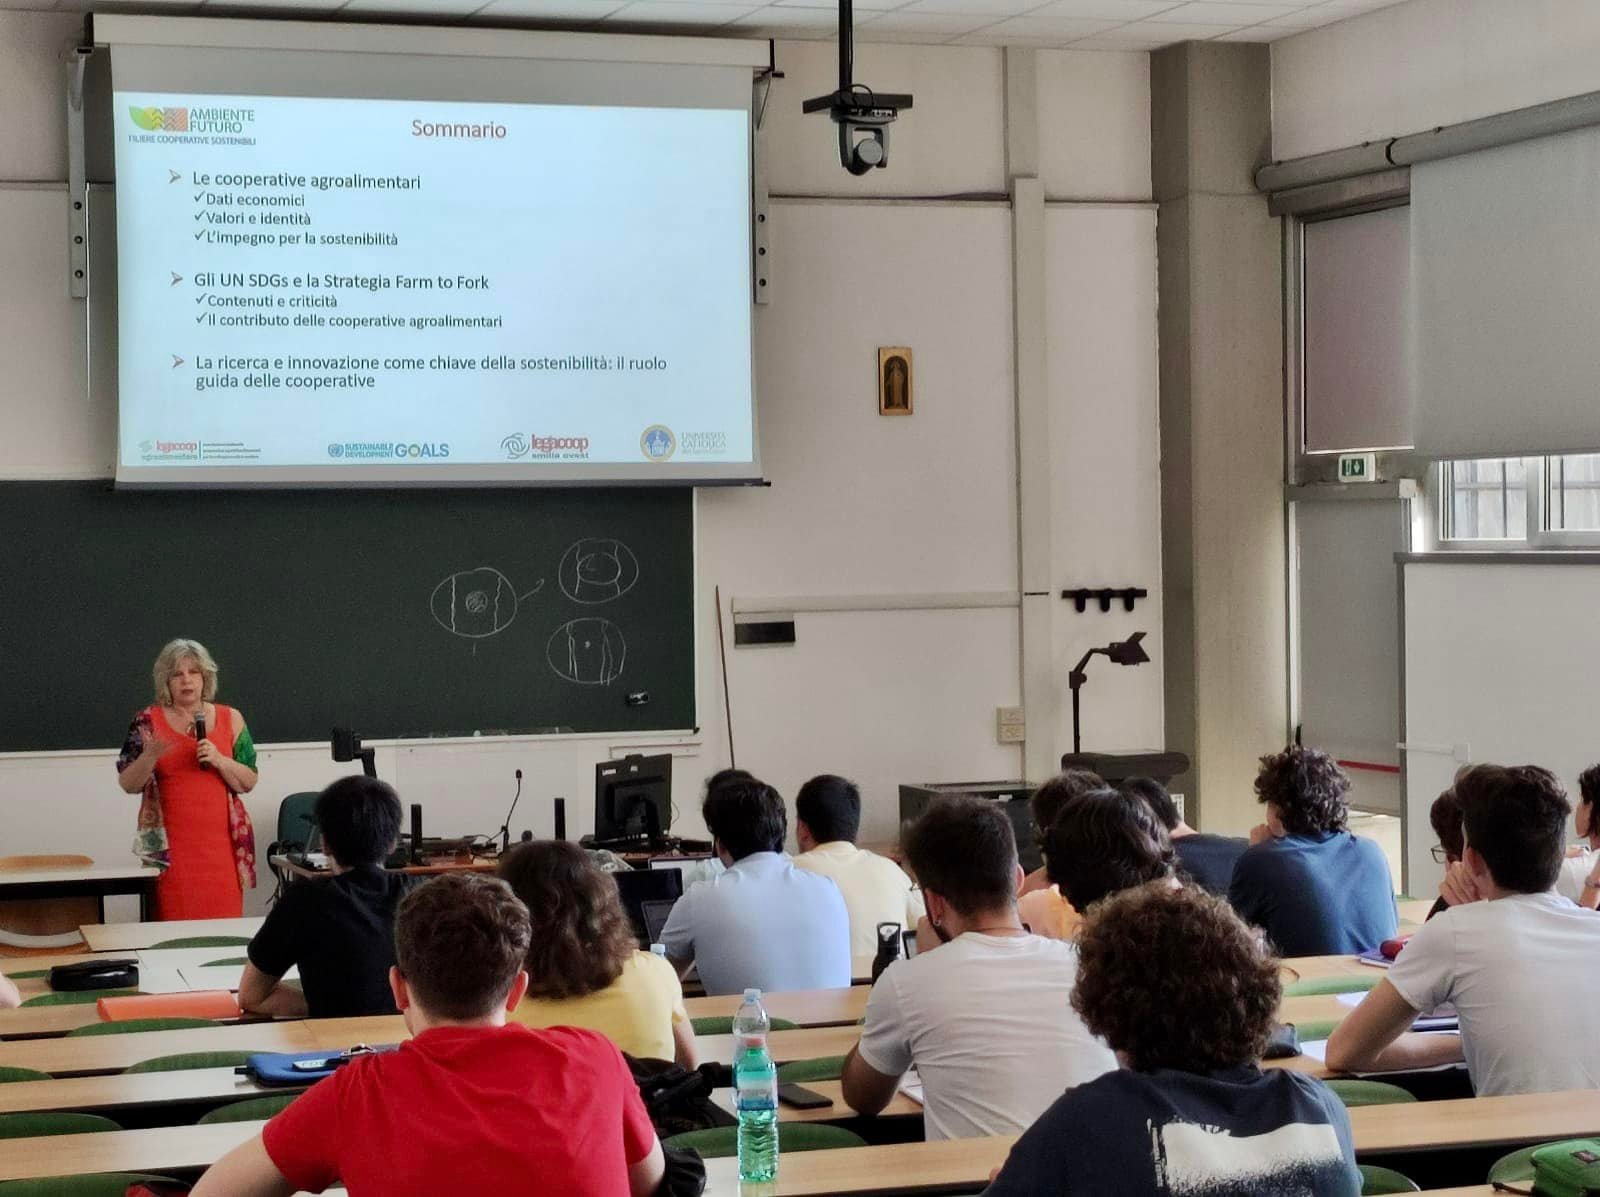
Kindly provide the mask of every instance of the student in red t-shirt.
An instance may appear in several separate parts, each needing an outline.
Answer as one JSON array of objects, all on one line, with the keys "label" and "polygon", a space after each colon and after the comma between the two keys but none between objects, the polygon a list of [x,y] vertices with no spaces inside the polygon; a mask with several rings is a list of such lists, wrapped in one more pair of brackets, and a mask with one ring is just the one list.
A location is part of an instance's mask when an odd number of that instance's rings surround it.
[{"label": "student in red t-shirt", "polygon": [[395,1002],[414,1037],[395,1052],[359,1058],[310,1089],[252,1139],[211,1167],[193,1191],[196,1197],[271,1197],[343,1183],[354,1197],[527,1192],[529,1185],[568,1197],[643,1197],[656,1191],[664,1175],[663,1154],[628,1067],[611,1041],[591,1031],[565,1027],[534,1031],[505,1021],[528,987],[529,914],[504,882],[476,875],[449,873],[414,890],[398,907],[395,928],[397,966],[389,974]]}]

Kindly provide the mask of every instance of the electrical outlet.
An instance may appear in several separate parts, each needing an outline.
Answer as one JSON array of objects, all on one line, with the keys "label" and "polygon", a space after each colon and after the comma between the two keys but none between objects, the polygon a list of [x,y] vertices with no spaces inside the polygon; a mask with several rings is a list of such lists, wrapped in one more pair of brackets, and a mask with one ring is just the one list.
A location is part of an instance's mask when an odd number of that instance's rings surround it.
[{"label": "electrical outlet", "polygon": [[997,741],[1002,744],[1021,743],[1026,740],[1026,728],[1023,707],[998,707],[997,712]]}]

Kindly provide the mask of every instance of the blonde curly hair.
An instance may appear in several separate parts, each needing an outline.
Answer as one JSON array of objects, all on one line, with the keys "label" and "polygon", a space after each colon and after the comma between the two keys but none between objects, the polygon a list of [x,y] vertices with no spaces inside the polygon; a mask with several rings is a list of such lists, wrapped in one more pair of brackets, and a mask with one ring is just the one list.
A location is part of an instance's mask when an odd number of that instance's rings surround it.
[{"label": "blonde curly hair", "polygon": [[203,644],[191,639],[175,638],[167,643],[158,654],[152,669],[153,688],[156,702],[164,706],[171,705],[170,679],[183,660],[194,660],[203,674],[202,701],[213,701],[216,695],[219,670],[212,656]]}]

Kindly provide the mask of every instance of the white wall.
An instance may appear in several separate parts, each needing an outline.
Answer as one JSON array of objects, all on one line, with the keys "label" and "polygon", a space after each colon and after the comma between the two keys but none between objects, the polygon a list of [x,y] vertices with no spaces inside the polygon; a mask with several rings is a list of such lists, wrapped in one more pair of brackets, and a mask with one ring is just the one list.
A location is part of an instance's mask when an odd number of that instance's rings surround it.
[{"label": "white wall", "polygon": [[[858,777],[867,795],[866,836],[893,835],[898,781],[1002,778],[1020,770],[1020,750],[995,742],[994,707],[1020,701],[1016,609],[800,614],[794,647],[734,650],[727,610],[732,597],[1016,590],[1017,531],[1009,212],[1005,204],[905,203],[906,195],[1004,192],[1002,52],[984,47],[861,46],[857,76],[915,93],[918,105],[896,125],[892,167],[858,182],[836,166],[832,128],[823,117],[799,118],[799,100],[830,89],[831,47],[782,42],[768,126],[771,191],[829,198],[773,205],[774,302],[757,312],[757,382],[768,489],[708,490],[699,494],[700,735],[677,745],[675,800],[683,828],[698,829],[698,781],[728,761],[712,589],[721,586],[738,763],[768,776],[788,795],[809,773],[831,768]],[[1146,206],[1050,208],[1050,353],[1057,587],[1092,578],[1150,586],[1153,598],[1133,616],[1061,615],[1055,645],[1060,677],[1084,648],[1144,627],[1159,638],[1154,215]],[[102,476],[109,470],[115,415],[84,400],[82,308],[65,298],[65,169],[57,50],[72,41],[76,17],[0,11],[0,361],[0,478]],[[552,796],[568,796],[569,835],[589,830],[593,762],[660,738],[604,737],[407,744],[380,749],[379,772],[428,808],[431,831],[488,833],[500,825],[517,766],[528,778],[515,826],[549,834]],[[1051,196],[1146,200],[1149,195],[1148,61],[1145,55],[1060,53],[1040,56],[1041,156]],[[120,727],[104,729],[104,752],[0,757],[0,809],[6,851],[82,850],[107,860],[126,854],[134,807],[111,780]],[[1086,728],[1104,748],[1161,743],[1160,653],[1151,667],[1097,671],[1086,694]],[[250,804],[264,849],[283,793],[319,787],[339,773],[323,746],[266,746],[262,782]],[[916,414],[908,419],[876,415],[875,346],[906,343],[915,349]],[[54,189],[18,188],[17,180],[55,182]]]},{"label": "white wall", "polygon": [[1411,0],[1273,43],[1273,156],[1286,159],[1418,131],[1600,89],[1600,7],[1587,0]]},{"label": "white wall", "polygon": [[1595,685],[1593,664],[1600,652],[1600,630],[1592,616],[1600,599],[1600,559],[1589,553],[1583,563],[1435,561],[1404,564],[1404,667],[1405,751],[1407,892],[1431,894],[1442,872],[1428,854],[1434,839],[1427,813],[1435,796],[1451,784],[1457,767],[1465,763],[1539,764],[1555,772],[1576,802],[1578,773],[1600,759],[1600,739],[1594,727]]}]

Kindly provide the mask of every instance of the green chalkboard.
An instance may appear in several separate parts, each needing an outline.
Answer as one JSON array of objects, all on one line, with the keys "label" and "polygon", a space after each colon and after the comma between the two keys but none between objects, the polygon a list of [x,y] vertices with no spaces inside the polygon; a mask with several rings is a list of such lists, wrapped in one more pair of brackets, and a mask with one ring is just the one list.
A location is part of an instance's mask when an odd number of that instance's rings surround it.
[{"label": "green chalkboard", "polygon": [[0,483],[0,652],[11,681],[0,730],[0,752],[119,746],[131,716],[151,700],[150,666],[162,644],[178,635],[206,643],[221,668],[220,699],[243,710],[258,744],[325,740],[336,723],[373,739],[546,731],[640,731],[694,728],[693,495],[688,490],[113,491],[107,482]]}]

